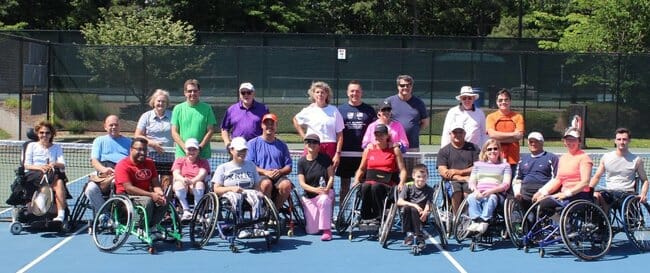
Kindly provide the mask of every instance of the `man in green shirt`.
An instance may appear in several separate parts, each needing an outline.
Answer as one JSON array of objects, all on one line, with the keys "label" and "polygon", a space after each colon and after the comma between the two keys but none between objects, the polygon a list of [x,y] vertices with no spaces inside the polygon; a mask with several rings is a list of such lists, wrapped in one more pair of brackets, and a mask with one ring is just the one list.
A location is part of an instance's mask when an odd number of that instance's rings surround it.
[{"label": "man in green shirt", "polygon": [[199,83],[195,78],[185,81],[183,90],[186,101],[175,106],[173,110],[171,122],[172,136],[176,145],[176,157],[185,156],[185,149],[184,144],[187,139],[192,138],[199,140],[200,157],[208,160],[211,156],[210,140],[214,132],[214,127],[216,124],[216,119],[211,106],[206,103],[200,101],[200,87]]}]

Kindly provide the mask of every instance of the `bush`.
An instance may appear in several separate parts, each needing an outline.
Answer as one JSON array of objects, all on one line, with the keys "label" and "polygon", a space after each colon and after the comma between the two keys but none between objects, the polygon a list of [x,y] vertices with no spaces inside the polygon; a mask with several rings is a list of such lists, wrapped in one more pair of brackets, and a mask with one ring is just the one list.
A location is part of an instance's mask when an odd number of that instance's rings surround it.
[{"label": "bush", "polygon": [[99,99],[98,95],[90,94],[78,94],[56,93],[54,96],[53,111],[54,115],[59,118],[64,120],[71,121],[103,120],[108,113],[103,102]]},{"label": "bush", "polygon": [[618,108],[618,123],[617,125],[616,112],[616,105],[613,103],[592,103],[587,105],[586,134],[588,137],[607,138],[611,138],[617,127],[626,127],[631,129],[632,133],[635,137],[647,137],[650,133],[650,128],[647,122],[642,122],[643,117],[638,110],[621,105]]},{"label": "bush", "polygon": [[542,133],[544,137],[549,139],[554,138],[561,138],[561,132],[555,131],[555,126],[559,119],[563,116],[561,112],[535,111],[526,111],[525,122],[526,134],[535,131]]},{"label": "bush", "polygon": [[[19,102],[18,98],[11,97],[6,99],[5,98],[4,104],[6,107],[11,108],[18,108]],[[31,100],[27,99],[24,99],[22,102],[22,106],[23,110],[27,110],[31,109]]]},{"label": "bush", "polygon": [[65,130],[68,130],[70,133],[75,134],[83,134],[86,130],[85,125],[86,124],[82,121],[73,120],[66,123]]}]

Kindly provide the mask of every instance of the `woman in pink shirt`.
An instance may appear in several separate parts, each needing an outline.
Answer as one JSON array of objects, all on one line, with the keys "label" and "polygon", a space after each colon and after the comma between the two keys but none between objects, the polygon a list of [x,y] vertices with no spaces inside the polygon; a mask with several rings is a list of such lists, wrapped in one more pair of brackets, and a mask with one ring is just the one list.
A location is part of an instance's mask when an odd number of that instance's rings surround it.
[{"label": "woman in pink shirt", "polygon": [[375,128],[379,124],[383,124],[387,126],[389,130],[389,134],[392,146],[396,146],[395,145],[399,146],[402,153],[405,153],[409,147],[409,142],[405,130],[399,121],[393,120],[391,118],[391,113],[392,109],[390,104],[388,101],[384,101],[379,104],[377,113],[378,119],[370,124],[366,130],[362,142],[362,148],[364,149],[370,144],[376,144],[376,139],[374,133]]}]

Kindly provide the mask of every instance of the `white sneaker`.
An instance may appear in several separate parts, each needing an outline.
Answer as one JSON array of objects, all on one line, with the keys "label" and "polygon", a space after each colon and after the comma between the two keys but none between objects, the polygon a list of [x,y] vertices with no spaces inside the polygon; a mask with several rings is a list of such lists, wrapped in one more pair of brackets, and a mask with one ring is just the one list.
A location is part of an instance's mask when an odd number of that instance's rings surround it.
[{"label": "white sneaker", "polygon": [[240,239],[247,238],[251,237],[252,234],[248,230],[244,229],[239,232],[238,237]]},{"label": "white sneaker", "polygon": [[467,227],[467,231],[472,232],[478,232],[479,224],[480,223],[476,222],[472,221],[470,225]]},{"label": "white sneaker", "polygon": [[191,220],[193,215],[189,210],[185,210],[182,215],[181,220],[182,221],[184,221]]},{"label": "white sneaker", "polygon": [[270,233],[271,232],[261,229],[254,229],[254,236],[257,237],[265,237],[269,235]]},{"label": "white sneaker", "polygon": [[57,217],[53,218],[53,221],[58,222],[63,222],[65,219],[64,220],[65,216],[63,215],[58,215]]},{"label": "white sneaker", "polygon": [[479,228],[477,230],[478,233],[481,234],[485,233],[489,225],[487,222],[482,222],[479,224]]}]

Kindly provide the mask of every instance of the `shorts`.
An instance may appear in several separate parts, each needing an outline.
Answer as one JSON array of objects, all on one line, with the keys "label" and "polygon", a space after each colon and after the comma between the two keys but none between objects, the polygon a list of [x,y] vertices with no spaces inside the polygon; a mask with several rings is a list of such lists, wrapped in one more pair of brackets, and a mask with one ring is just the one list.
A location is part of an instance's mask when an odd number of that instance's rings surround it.
[{"label": "shorts", "polygon": [[634,193],[632,193],[621,191],[606,190],[603,190],[599,191],[604,201],[609,205],[616,208],[621,207],[623,201],[626,197],[630,195],[634,195]]},{"label": "shorts", "polygon": [[451,192],[455,193],[457,192],[470,193],[469,185],[467,184],[470,184],[466,182],[462,182],[452,181],[451,183],[453,191]]},{"label": "shorts", "polygon": [[338,167],[336,171],[336,176],[338,176],[342,178],[349,178],[354,177],[359,166],[361,162],[361,158],[359,157],[341,157],[339,166]]},{"label": "shorts", "polygon": [[274,179],[267,176],[265,176],[261,175],[259,181],[262,181],[268,179],[271,181],[275,188],[276,187],[277,187],[278,182],[282,181],[287,180],[291,183],[291,182],[287,176],[285,175],[278,177],[280,178]]}]

